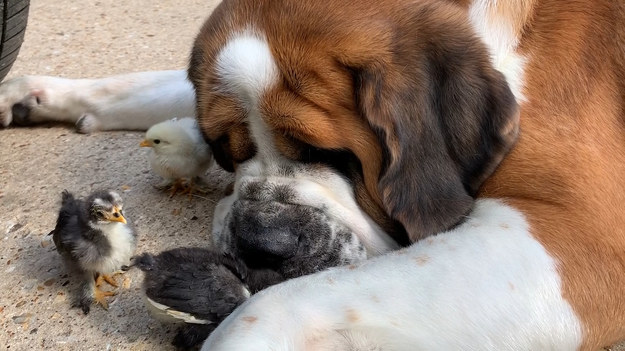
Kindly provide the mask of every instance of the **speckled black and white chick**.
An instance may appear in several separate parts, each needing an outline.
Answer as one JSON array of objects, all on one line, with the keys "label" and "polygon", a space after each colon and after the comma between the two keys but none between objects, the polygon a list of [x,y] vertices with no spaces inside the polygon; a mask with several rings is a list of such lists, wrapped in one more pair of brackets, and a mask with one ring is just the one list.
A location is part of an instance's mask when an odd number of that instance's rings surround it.
[{"label": "speckled black and white chick", "polygon": [[212,154],[209,146],[204,140],[199,129],[197,122],[194,118],[186,117],[184,118],[176,118],[156,124],[147,130],[144,140],[140,143],[140,147],[148,147],[152,148],[150,159],[151,168],[165,180],[156,187],[163,188],[172,187],[172,195],[181,188],[191,192],[195,184],[209,167],[212,160]]},{"label": "speckled black and white chick", "polygon": [[183,323],[172,343],[179,348],[187,349],[197,345],[208,337],[209,333],[238,306],[255,293],[269,286],[280,282],[285,279],[273,270],[250,270],[242,260],[213,251],[199,248],[177,248],[155,255],[145,253],[135,258],[133,264],[145,272],[144,285],[147,305],[153,315],[166,322]]},{"label": "speckled black and white chick", "polygon": [[62,203],[55,229],[52,232],[55,245],[58,252],[62,255],[69,269],[80,275],[82,280],[81,293],[78,299],[78,305],[85,314],[89,313],[91,304],[95,301],[105,308],[109,308],[105,297],[114,295],[114,292],[99,290],[103,280],[117,288],[115,280],[109,275],[127,267],[136,247],[136,234],[132,227],[127,223],[122,211],[123,205],[121,197],[116,192],[103,190],[94,192],[84,200],[77,199],[66,190],[62,194]]}]

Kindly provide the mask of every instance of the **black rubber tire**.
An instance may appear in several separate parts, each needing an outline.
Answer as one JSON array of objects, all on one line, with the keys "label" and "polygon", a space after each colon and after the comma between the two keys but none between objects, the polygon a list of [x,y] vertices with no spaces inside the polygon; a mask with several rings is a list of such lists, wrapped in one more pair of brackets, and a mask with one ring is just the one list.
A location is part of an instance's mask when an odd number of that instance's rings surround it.
[{"label": "black rubber tire", "polygon": [[0,0],[0,12],[2,15],[0,19],[0,81],[3,80],[10,70],[19,53],[20,48],[23,41],[28,19],[29,7],[30,0]]}]

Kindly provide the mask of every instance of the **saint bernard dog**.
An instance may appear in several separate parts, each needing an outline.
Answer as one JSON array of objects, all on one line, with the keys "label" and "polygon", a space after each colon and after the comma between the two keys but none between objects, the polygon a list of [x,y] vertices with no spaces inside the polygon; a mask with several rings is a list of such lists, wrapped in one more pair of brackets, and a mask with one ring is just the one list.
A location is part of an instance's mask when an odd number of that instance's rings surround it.
[{"label": "saint bernard dog", "polygon": [[[234,250],[256,264],[296,268],[309,260],[298,255],[312,252],[311,261],[328,253],[327,263],[304,269],[306,274],[261,291],[233,312],[207,339],[202,350],[595,350],[625,338],[625,2],[618,0],[567,1],[561,0],[223,0],[207,21],[194,42],[188,71],[143,72],[95,80],[73,80],[38,76],[22,77],[0,85],[0,125],[25,124],[54,120],[75,122],[80,132],[117,129],[144,129],[169,117],[195,114],[219,165],[235,174],[233,188],[215,209],[213,238],[223,250]],[[344,253],[316,245],[316,233],[341,242]]]}]

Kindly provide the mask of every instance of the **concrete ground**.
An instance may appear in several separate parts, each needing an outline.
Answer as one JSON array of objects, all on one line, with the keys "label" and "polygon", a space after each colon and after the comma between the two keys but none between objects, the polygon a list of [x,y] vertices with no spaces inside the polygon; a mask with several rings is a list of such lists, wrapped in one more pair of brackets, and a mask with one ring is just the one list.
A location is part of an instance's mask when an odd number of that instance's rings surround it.
[{"label": "concrete ground", "polygon": [[[211,170],[206,179],[216,191],[205,196],[188,199],[183,196],[169,198],[151,186],[160,180],[150,170],[147,160],[147,150],[137,147],[143,133],[131,132],[113,132],[79,135],[69,126],[46,126],[37,128],[0,130],[0,280],[0,350],[168,350],[175,330],[151,319],[141,299],[141,273],[132,270],[122,280],[124,287],[106,311],[96,306],[88,316],[69,306],[69,299],[76,286],[66,273],[47,233],[54,227],[61,191],[65,189],[84,195],[97,188],[117,189],[124,197],[126,214],[135,223],[140,235],[138,251],[154,252],[186,245],[207,246],[213,208],[230,176],[219,170]],[[65,0],[31,0],[29,24],[21,53],[8,78],[27,74],[50,75],[68,77],[98,77],[134,71],[185,68],[193,37],[217,0],[135,0],[131,1]],[[613,350],[625,350],[624,346]]]},{"label": "concrete ground", "polygon": [[[219,199],[228,175],[219,170],[211,171],[206,178],[215,191],[201,198],[181,196],[172,198],[153,188],[160,179],[151,172],[147,159],[149,150],[138,147],[143,132],[112,132],[81,135],[75,133],[72,126],[46,126],[34,128],[13,128],[0,131],[0,281],[0,350],[168,350],[174,330],[150,318],[141,298],[142,273],[135,271],[128,272],[125,279],[117,279],[125,285],[106,311],[96,305],[86,317],[77,309],[69,309],[70,297],[77,287],[65,271],[48,233],[53,229],[58,211],[61,190],[66,189],[84,195],[97,188],[118,189],[125,201],[124,210],[139,231],[140,239],[137,251],[159,252],[164,249],[190,245],[207,246],[214,204]],[[134,71],[185,68],[193,38],[217,1],[197,0],[70,1],[66,0],[31,0],[30,17],[24,44],[8,78],[28,74],[74,77],[98,77]]]}]

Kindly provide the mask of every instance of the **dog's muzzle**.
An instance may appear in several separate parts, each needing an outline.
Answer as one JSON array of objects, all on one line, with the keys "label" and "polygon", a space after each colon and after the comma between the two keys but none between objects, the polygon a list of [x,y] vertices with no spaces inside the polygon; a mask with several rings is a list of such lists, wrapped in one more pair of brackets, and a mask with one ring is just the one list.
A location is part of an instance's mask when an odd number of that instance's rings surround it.
[{"label": "dog's muzzle", "polygon": [[285,196],[273,196],[272,190],[262,186],[263,190],[268,189],[262,196],[242,196],[229,204],[221,232],[214,233],[215,244],[223,250],[242,258],[251,268],[269,268],[277,271],[287,278],[299,276],[315,272],[325,268],[358,262],[367,258],[367,251],[355,233],[346,226],[329,216],[324,210],[324,206],[316,207],[291,203],[285,200]]},{"label": "dog's muzzle", "polygon": [[309,206],[294,204],[287,204],[274,201],[239,200],[234,202],[229,227],[232,236],[231,249],[252,268],[270,268],[278,271],[286,277],[295,277],[315,272],[325,268],[353,263],[366,259],[366,250],[355,235],[347,228],[333,221],[320,209]]},{"label": "dog's muzzle", "polygon": [[[293,258],[298,252],[300,239],[304,231],[312,231],[324,226],[314,222],[317,218],[311,208],[305,208],[299,205],[284,204],[273,201],[262,201],[240,200],[233,204],[233,214],[231,232],[234,237],[238,252],[245,260],[247,264],[253,267],[268,267],[275,268],[285,260]],[[327,236],[327,232],[319,234]]]}]

